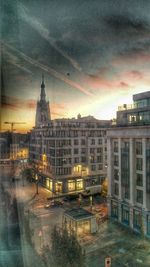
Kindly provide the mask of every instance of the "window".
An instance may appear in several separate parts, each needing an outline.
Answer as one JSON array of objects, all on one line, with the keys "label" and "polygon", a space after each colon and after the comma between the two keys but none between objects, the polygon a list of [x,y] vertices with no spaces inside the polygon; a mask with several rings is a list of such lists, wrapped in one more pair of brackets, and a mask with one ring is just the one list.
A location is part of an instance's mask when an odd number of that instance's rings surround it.
[{"label": "window", "polygon": [[143,175],[138,173],[136,175],[136,185],[139,186],[143,186]]},{"label": "window", "polygon": [[102,153],[103,152],[103,148],[97,148],[97,153]]},{"label": "window", "polygon": [[118,151],[118,142],[116,141],[114,141],[114,152],[117,153]]},{"label": "window", "polygon": [[82,139],[81,141],[81,145],[85,145],[85,139]]},{"label": "window", "polygon": [[75,181],[73,180],[69,180],[68,183],[68,191],[70,192],[71,191],[75,191]]},{"label": "window", "polygon": [[119,161],[118,156],[114,155],[114,166],[118,166],[119,165]]},{"label": "window", "polygon": [[91,139],[91,145],[95,145],[95,139]]},{"label": "window", "polygon": [[114,169],[114,178],[115,180],[119,180],[119,170],[118,169]]},{"label": "window", "polygon": [[124,188],[124,198],[126,199],[130,199],[130,187],[126,185]]},{"label": "window", "polygon": [[96,165],[91,165],[91,169],[92,171],[96,171]]},{"label": "window", "polygon": [[97,156],[97,161],[98,163],[102,163],[103,161],[103,157],[101,156]]},{"label": "window", "polygon": [[138,210],[134,210],[133,213],[133,225],[135,229],[140,230],[141,226],[141,215],[139,211]]},{"label": "window", "polygon": [[142,155],[142,142],[138,141],[137,143],[136,141],[136,154],[138,155]]},{"label": "window", "polygon": [[150,237],[150,215],[147,215],[147,233]]},{"label": "window", "polygon": [[82,190],[83,188],[83,181],[84,180],[80,179],[76,181],[76,190]]},{"label": "window", "polygon": [[118,196],[119,194],[119,188],[118,183],[115,183],[114,186],[114,194]]},{"label": "window", "polygon": [[84,163],[86,162],[86,157],[81,157],[81,162]]},{"label": "window", "polygon": [[103,170],[103,164],[99,164],[98,166],[98,170]]},{"label": "window", "polygon": [[118,218],[118,206],[116,202],[112,201],[111,204],[111,216],[115,218]]},{"label": "window", "polygon": [[103,141],[102,139],[98,139],[98,144],[102,145]]},{"label": "window", "polygon": [[143,191],[142,190],[138,190],[137,188],[137,195],[136,199],[137,203],[143,204]]},{"label": "window", "polygon": [[93,156],[90,157],[90,162],[93,163],[95,163],[95,157]]},{"label": "window", "polygon": [[79,157],[75,157],[74,160],[75,163],[79,163]]},{"label": "window", "polygon": [[95,153],[95,148],[90,148],[90,152],[91,154]]},{"label": "window", "polygon": [[143,168],[143,159],[141,158],[137,158],[136,161],[136,170],[142,170]]},{"label": "window", "polygon": [[128,225],[129,225],[129,208],[126,206],[122,206],[122,222]]},{"label": "window", "polygon": [[81,154],[85,154],[86,152],[86,148],[81,148]]},{"label": "window", "polygon": [[76,147],[74,150],[74,154],[78,154],[79,152],[79,151]]},{"label": "window", "polygon": [[75,139],[74,141],[74,145],[78,145],[79,144],[78,139]]}]

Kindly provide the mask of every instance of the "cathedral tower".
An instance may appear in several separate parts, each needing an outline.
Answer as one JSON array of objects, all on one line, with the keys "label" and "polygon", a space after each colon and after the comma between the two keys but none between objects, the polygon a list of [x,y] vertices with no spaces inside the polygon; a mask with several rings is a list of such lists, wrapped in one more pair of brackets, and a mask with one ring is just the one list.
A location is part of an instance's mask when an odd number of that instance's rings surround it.
[{"label": "cathedral tower", "polygon": [[50,121],[51,117],[50,119],[50,114],[49,101],[46,101],[45,85],[44,80],[44,75],[42,75],[41,90],[40,99],[38,102],[37,100],[36,116],[35,125],[36,127],[43,126],[47,126]]}]

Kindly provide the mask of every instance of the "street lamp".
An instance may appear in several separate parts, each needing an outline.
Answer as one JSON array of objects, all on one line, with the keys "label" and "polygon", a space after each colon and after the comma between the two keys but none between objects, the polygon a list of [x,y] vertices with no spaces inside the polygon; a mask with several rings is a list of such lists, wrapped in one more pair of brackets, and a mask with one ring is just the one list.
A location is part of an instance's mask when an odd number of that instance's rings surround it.
[{"label": "street lamp", "polygon": [[39,194],[38,190],[38,186],[39,178],[37,172],[35,176],[36,184],[36,194]]}]

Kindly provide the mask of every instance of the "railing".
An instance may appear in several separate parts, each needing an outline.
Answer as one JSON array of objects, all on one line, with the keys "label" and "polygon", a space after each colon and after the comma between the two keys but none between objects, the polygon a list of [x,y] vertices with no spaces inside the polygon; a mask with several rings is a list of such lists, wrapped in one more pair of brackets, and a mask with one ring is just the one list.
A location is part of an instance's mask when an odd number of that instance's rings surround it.
[{"label": "railing", "polygon": [[139,103],[141,104],[135,103],[131,104],[123,104],[123,105],[118,107],[118,111],[122,111],[127,110],[141,108],[150,106],[146,104],[143,104]]}]

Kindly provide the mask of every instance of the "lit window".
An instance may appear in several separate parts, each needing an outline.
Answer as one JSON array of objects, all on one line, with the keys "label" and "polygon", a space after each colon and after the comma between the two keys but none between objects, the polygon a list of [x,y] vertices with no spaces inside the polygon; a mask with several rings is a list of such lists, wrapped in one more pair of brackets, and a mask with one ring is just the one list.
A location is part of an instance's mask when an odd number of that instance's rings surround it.
[{"label": "lit window", "polygon": [[76,189],[78,190],[82,190],[83,188],[83,181],[84,180],[80,179],[76,181]]},{"label": "lit window", "polygon": [[68,191],[75,191],[75,181],[73,180],[69,180],[68,183]]}]

